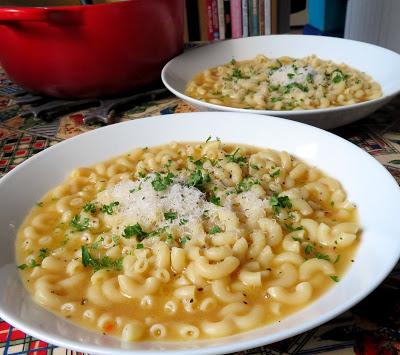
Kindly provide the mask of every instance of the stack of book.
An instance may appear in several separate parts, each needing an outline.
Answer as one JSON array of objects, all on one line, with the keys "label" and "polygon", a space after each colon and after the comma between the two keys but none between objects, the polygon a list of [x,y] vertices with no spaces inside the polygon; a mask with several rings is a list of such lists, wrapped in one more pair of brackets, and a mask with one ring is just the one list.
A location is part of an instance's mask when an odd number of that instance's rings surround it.
[{"label": "stack of book", "polygon": [[185,0],[185,41],[211,41],[232,38],[238,38],[252,36],[265,35],[284,32],[284,21],[288,23],[290,10],[290,5],[289,0]]}]

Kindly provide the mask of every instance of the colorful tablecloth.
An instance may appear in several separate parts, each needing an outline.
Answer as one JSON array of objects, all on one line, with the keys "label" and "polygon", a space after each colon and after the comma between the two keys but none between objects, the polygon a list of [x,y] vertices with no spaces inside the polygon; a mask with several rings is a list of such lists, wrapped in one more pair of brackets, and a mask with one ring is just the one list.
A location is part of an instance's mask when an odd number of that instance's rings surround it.
[{"label": "colorful tablecloth", "polygon": [[[314,354],[318,353],[341,354],[400,354],[400,266],[398,265],[378,289],[363,301],[347,312],[327,323],[300,335],[271,345],[242,352],[239,354]],[[83,124],[83,111],[67,115],[50,122],[46,122],[29,116],[24,118],[19,115],[25,109],[16,104],[14,99],[9,97],[4,89],[7,82],[5,75],[0,71],[0,177],[31,156],[63,140],[99,127],[95,125],[88,126]],[[400,184],[400,97],[366,119],[351,125],[333,130],[334,133],[352,142],[372,155],[387,168]],[[33,338],[14,328],[0,319],[0,354],[79,354],[79,353],[63,349]],[[126,121],[148,116],[194,111],[194,109],[172,95],[162,99],[138,104],[118,116],[116,121]]]}]

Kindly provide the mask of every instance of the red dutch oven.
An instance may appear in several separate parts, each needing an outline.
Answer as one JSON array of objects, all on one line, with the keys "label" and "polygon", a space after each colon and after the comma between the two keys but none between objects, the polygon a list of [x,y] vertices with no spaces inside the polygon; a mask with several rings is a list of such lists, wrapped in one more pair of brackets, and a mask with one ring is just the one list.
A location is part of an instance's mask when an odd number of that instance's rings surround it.
[{"label": "red dutch oven", "polygon": [[64,98],[84,98],[120,95],[140,86],[146,85],[159,79],[162,67],[170,59],[180,53],[183,47],[183,0],[130,0],[126,1],[83,6],[29,7],[0,7],[0,64],[15,83],[34,93]]}]

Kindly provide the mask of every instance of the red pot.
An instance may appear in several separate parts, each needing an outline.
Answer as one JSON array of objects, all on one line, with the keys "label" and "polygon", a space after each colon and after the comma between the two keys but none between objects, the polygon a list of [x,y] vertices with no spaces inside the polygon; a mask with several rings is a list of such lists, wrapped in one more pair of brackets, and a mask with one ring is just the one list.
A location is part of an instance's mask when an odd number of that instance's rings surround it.
[{"label": "red pot", "polygon": [[0,7],[0,64],[13,81],[31,92],[63,98],[86,98],[118,95],[157,80],[164,64],[173,57],[181,52],[183,45],[183,0],[130,0],[114,3],[82,6],[44,7]]}]

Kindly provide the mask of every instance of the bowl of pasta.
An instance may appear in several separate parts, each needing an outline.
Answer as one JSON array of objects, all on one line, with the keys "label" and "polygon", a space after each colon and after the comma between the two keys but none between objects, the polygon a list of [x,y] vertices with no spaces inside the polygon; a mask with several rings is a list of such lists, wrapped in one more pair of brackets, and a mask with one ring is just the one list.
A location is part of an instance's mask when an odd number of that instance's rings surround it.
[{"label": "bowl of pasta", "polygon": [[322,36],[288,35],[273,35],[269,36],[250,37],[219,42],[190,50],[176,57],[166,64],[161,75],[165,86],[174,94],[200,110],[242,112],[276,116],[298,121],[326,129],[334,128],[350,123],[367,116],[389,101],[400,91],[400,55],[384,48],[362,42]]},{"label": "bowl of pasta", "polygon": [[332,134],[308,125],[274,117],[238,113],[204,112],[145,118],[101,128],[57,144],[27,160],[0,180],[0,224],[2,231],[0,246],[0,317],[30,335],[70,349],[96,354],[223,354],[272,343],[308,330],[342,313],[370,293],[390,272],[400,255],[399,226],[392,222],[400,219],[398,185],[388,172],[373,158],[352,144]]}]

